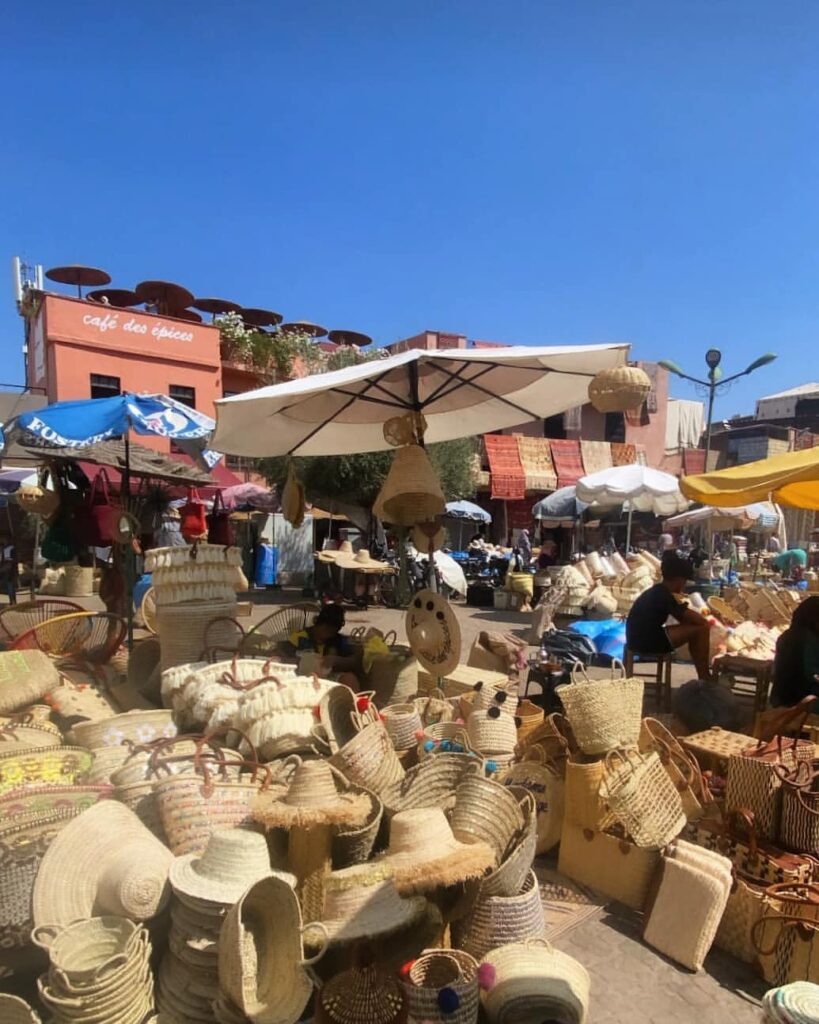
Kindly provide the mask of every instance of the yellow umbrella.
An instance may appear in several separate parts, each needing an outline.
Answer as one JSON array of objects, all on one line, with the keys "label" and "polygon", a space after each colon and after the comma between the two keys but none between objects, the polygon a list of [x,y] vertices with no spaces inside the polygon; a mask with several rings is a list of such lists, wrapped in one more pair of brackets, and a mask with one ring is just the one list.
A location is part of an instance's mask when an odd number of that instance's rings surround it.
[{"label": "yellow umbrella", "polygon": [[684,477],[680,485],[681,492],[689,499],[719,507],[733,507],[770,499],[780,504],[796,508],[819,510],[819,447],[773,456],[766,459],[700,475]]}]

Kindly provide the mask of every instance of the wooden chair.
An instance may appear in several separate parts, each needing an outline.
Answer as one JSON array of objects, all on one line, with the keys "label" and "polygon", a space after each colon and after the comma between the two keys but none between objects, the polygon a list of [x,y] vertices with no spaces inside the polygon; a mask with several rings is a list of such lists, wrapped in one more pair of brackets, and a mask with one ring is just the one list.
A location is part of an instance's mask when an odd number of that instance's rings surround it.
[{"label": "wooden chair", "polygon": [[82,667],[99,667],[107,664],[122,645],[127,631],[127,623],[123,618],[108,613],[81,611],[55,617],[37,624],[16,638],[12,645],[13,650],[35,649],[42,651],[55,660],[67,659]]},{"label": "wooden chair", "polygon": [[[644,652],[637,652],[626,646],[624,664],[626,676],[640,678],[653,682],[655,686],[655,703],[661,711],[671,712],[671,677],[673,661],[673,652],[652,653]],[[648,665],[656,663],[656,670],[654,674],[639,673],[635,671],[635,663],[641,665]]]},{"label": "wooden chair", "polygon": [[0,610],[0,643],[10,644],[19,636],[47,620],[64,615],[84,611],[83,607],[73,602],[58,598],[45,598],[45,599],[9,605]]}]

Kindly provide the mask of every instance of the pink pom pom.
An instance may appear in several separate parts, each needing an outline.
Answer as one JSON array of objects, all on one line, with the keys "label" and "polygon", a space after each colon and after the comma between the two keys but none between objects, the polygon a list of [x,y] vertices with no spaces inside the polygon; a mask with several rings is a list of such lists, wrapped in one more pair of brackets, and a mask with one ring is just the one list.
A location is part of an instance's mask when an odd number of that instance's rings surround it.
[{"label": "pink pom pom", "polygon": [[477,977],[480,988],[487,991],[494,987],[496,980],[496,970],[493,964],[485,962],[478,967]]},{"label": "pink pom pom", "polygon": [[464,719],[460,717],[456,719],[454,724],[458,725],[462,725],[465,724]]},{"label": "pink pom pom", "polygon": [[315,705],[312,710],[313,715],[316,719],[320,718],[320,709],[319,705]]},{"label": "pink pom pom", "polygon": [[425,735],[423,730],[419,729],[420,730],[416,730],[414,735],[416,739],[420,741],[424,739]]}]

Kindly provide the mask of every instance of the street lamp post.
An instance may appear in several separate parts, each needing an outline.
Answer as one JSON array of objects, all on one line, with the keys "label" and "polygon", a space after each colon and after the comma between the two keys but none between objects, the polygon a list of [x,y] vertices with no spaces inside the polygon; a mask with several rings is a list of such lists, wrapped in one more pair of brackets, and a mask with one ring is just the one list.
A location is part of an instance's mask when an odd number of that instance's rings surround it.
[{"label": "street lamp post", "polygon": [[708,458],[710,451],[714,400],[718,388],[727,385],[740,378],[774,361],[777,357],[775,353],[766,353],[756,359],[742,371],[727,378],[723,377],[720,365],[722,357],[720,350],[713,348],[706,351],[705,360],[709,370],[707,380],[702,380],[687,374],[674,362],[670,360],[660,360],[658,365],[679,377],[706,388],[708,392],[708,408],[706,430],[705,461],[705,468],[708,469]]}]

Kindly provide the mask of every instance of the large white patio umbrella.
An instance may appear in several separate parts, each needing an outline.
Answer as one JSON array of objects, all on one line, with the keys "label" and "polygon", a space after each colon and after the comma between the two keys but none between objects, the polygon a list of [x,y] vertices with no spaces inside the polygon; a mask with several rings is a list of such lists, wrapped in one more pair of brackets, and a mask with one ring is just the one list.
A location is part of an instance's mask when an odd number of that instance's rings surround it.
[{"label": "large white patio umbrella", "polygon": [[677,478],[667,473],[638,464],[607,468],[581,478],[576,484],[576,495],[579,500],[605,507],[622,505],[628,507],[628,519],[626,549],[630,546],[633,510],[651,512],[659,516],[668,516],[686,509],[688,502],[680,492]]},{"label": "large white patio umbrella", "polygon": [[217,426],[211,445],[220,452],[244,457],[338,455],[390,449],[382,428],[387,419],[415,411],[423,413],[427,423],[425,442],[430,443],[477,435],[560,413],[588,402],[588,384],[599,371],[626,364],[628,344],[486,349],[411,350],[379,360],[326,373],[316,374],[217,401]]}]

